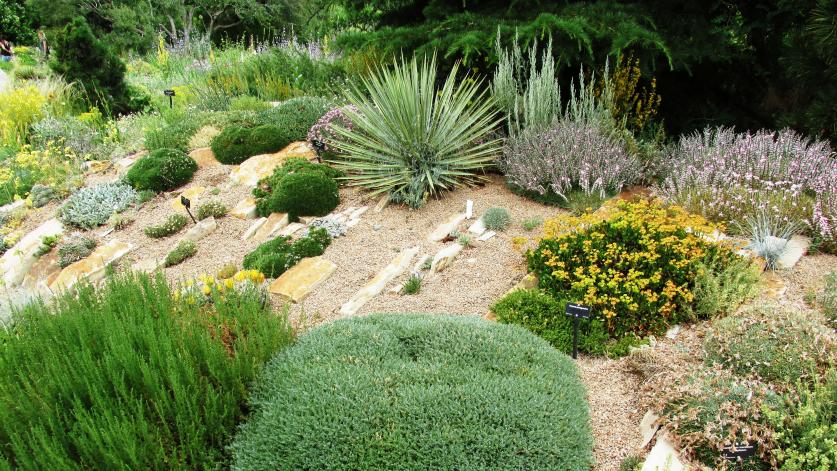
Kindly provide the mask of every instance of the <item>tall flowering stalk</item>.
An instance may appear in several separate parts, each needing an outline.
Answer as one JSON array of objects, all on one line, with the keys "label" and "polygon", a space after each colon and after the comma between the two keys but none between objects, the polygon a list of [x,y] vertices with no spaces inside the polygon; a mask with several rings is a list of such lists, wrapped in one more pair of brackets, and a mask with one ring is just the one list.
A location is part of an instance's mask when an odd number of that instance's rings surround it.
[{"label": "tall flowering stalk", "polygon": [[657,190],[660,195],[691,211],[699,213],[714,221],[737,222],[760,213],[766,213],[778,221],[803,223],[823,242],[834,242],[835,198],[832,194],[837,186],[837,159],[827,142],[807,139],[789,130],[776,132],[736,133],[731,128],[711,128],[683,137],[665,160],[663,167],[668,170],[668,174]]}]

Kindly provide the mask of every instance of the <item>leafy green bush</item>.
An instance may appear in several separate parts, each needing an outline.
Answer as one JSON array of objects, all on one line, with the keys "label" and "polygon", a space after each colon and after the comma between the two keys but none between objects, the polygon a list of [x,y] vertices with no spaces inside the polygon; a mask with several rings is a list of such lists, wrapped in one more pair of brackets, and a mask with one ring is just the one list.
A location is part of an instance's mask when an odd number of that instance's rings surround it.
[{"label": "leafy green bush", "polygon": [[[490,308],[500,323],[520,325],[547,341],[560,351],[566,353],[572,353],[573,329],[573,320],[565,315],[566,301],[555,298],[536,290],[515,290],[508,294]],[[608,335],[601,320],[580,320],[579,325],[579,332],[578,351],[596,354],[604,354]]]},{"label": "leafy green bush", "polygon": [[121,183],[102,183],[95,186],[82,188],[70,196],[59,211],[60,216],[65,223],[78,227],[86,229],[92,228],[106,223],[112,214],[122,212],[137,200],[137,192],[128,185]]},{"label": "leafy green bush", "polygon": [[617,201],[609,204],[606,211],[580,216],[561,216],[544,222],[544,235],[536,249],[528,254],[529,269],[539,277],[539,288],[556,298],[591,306],[593,316],[604,323],[611,337],[618,339],[628,334],[659,334],[671,325],[691,319],[695,298],[694,289],[698,273],[707,268],[720,272],[736,257],[731,247],[712,242],[701,236],[713,234],[717,229],[700,216],[692,215],[677,207],[663,205],[654,201],[640,200],[635,202]]},{"label": "leafy green bush", "polygon": [[211,148],[217,160],[223,164],[232,165],[239,164],[254,154],[250,154],[250,147],[249,142],[250,130],[241,126],[233,125],[222,130],[221,133],[214,137],[211,142]]},{"label": "leafy green bush", "polygon": [[296,345],[276,356],[265,369],[252,395],[254,413],[240,430],[231,447],[234,469],[393,469],[512,469],[589,470],[592,464],[592,439],[584,387],[571,360],[525,330],[467,317],[392,314],[339,320],[307,332]]},{"label": "leafy green bush", "polygon": [[417,294],[421,291],[422,279],[420,275],[412,274],[404,284],[403,289],[404,294],[411,295]]},{"label": "leafy green bush", "polygon": [[217,200],[210,200],[200,205],[196,212],[196,217],[199,221],[209,217],[220,218],[224,216],[228,213],[228,208],[221,202]]},{"label": "leafy green bush", "polygon": [[251,146],[249,152],[255,155],[276,152],[282,149],[293,141],[287,137],[287,132],[283,129],[277,126],[271,125],[261,125],[252,129],[248,137],[248,141]]},{"label": "leafy green bush", "polygon": [[200,127],[198,122],[184,116],[179,119],[174,119],[164,126],[150,130],[146,133],[145,140],[145,147],[150,152],[160,149],[175,149],[185,153],[189,151],[189,144],[190,140]]},{"label": "leafy green bush", "polygon": [[207,307],[179,301],[161,276],[126,275],[112,278],[98,291],[83,283],[77,293],[67,294],[51,305],[35,304],[23,309],[10,330],[1,329],[0,384],[0,467],[7,469],[83,469],[91,466],[109,469],[157,469],[216,468],[225,462],[225,447],[237,422],[244,416],[247,388],[265,360],[292,340],[292,332],[284,316],[272,315],[256,296],[226,292]]},{"label": "leafy green bush", "polygon": [[53,200],[58,199],[58,196],[53,188],[49,186],[40,184],[34,184],[30,191],[30,199],[34,208],[39,208],[44,206]]},{"label": "leafy green bush", "polygon": [[834,325],[837,321],[837,270],[827,275],[825,281],[825,286],[818,297],[818,302],[827,319]]},{"label": "leafy green bush", "polygon": [[129,170],[126,175],[125,180],[137,190],[149,190],[157,192],[172,190],[190,181],[197,169],[197,162],[180,150],[170,149],[157,149],[137,161]]},{"label": "leafy green bush", "polygon": [[282,178],[267,198],[266,202],[261,205],[263,214],[278,212],[288,213],[290,218],[294,220],[301,216],[325,216],[335,209],[339,203],[338,186],[334,180],[318,172],[310,173],[303,172],[291,174]]},{"label": "leafy green bush", "polygon": [[163,238],[178,232],[188,224],[189,219],[180,213],[170,214],[166,221],[158,225],[147,226],[144,230],[145,235],[151,238]]},{"label": "leafy green bush", "polygon": [[486,211],[482,218],[485,227],[490,230],[503,230],[511,223],[511,218],[508,212],[505,208],[494,207],[487,210]]},{"label": "leafy green bush", "polygon": [[91,254],[97,245],[96,240],[83,235],[77,234],[68,238],[59,246],[57,251],[58,257],[58,264],[61,268],[65,268],[71,264],[84,258]]},{"label": "leafy green bush", "polygon": [[810,382],[829,365],[837,361],[834,351],[834,343],[828,328],[803,313],[775,305],[769,304],[749,309],[735,315],[720,319],[713,323],[712,329],[705,342],[706,360],[708,364],[717,363],[742,376],[752,375],[766,382],[779,385],[790,385],[799,380]]},{"label": "leafy green bush", "polygon": [[276,278],[295,265],[304,258],[322,255],[331,242],[328,232],[323,228],[316,228],[309,231],[309,234],[294,241],[289,237],[278,237],[262,244],[244,257],[243,268],[258,270],[266,276],[272,278]]},{"label": "leafy green bush", "polygon": [[[716,264],[711,262],[699,267],[695,280],[695,284],[693,289],[694,301],[692,309],[696,318],[701,319],[709,319],[719,315],[732,313],[745,301],[755,295],[758,290],[762,267],[752,259],[745,257],[734,257],[723,263]],[[719,268],[713,269],[713,265]]]},{"label": "leafy green bush", "polygon": [[787,407],[779,411],[771,410],[766,411],[767,421],[774,429],[773,436],[778,446],[771,452],[780,464],[778,469],[782,471],[801,471],[805,470],[828,471],[837,463],[837,370],[832,369],[827,372],[823,383],[816,384],[813,390],[801,385],[798,392],[799,400],[788,400]]},{"label": "leafy green bush", "polygon": [[500,150],[499,140],[488,138],[499,122],[492,101],[486,98],[480,82],[471,80],[462,81],[456,65],[442,84],[441,89],[437,89],[435,58],[420,63],[414,58],[411,62],[397,63],[394,69],[381,69],[362,79],[363,88],[354,87],[347,94],[348,101],[357,108],[345,107],[343,111],[353,125],[352,129],[334,128],[339,137],[332,145],[344,155],[332,163],[347,172],[351,183],[371,190],[373,194],[388,194],[391,200],[405,203],[412,207],[419,207],[430,197],[462,185],[477,182],[483,178],[477,174],[493,163]]},{"label": "leafy green bush", "polygon": [[168,253],[164,260],[164,266],[169,267],[177,265],[181,263],[195,255],[197,251],[196,244],[191,241],[185,240],[179,242],[177,246],[172,251]]},{"label": "leafy green bush", "polygon": [[296,141],[306,141],[309,129],[332,108],[332,101],[321,97],[303,96],[290,99],[267,111],[260,113],[259,118],[261,123],[275,126],[281,129],[284,136],[288,139],[288,143]]},{"label": "leafy green bush", "polygon": [[244,95],[231,98],[229,104],[229,110],[234,111],[264,111],[273,108],[271,104],[256,97]]}]

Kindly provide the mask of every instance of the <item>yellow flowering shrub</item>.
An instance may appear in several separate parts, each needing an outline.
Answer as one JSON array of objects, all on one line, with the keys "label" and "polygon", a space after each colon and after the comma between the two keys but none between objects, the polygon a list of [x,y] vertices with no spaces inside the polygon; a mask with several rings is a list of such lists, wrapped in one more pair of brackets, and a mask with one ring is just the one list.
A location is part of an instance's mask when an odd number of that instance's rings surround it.
[{"label": "yellow flowering shrub", "polygon": [[259,290],[265,281],[265,275],[257,270],[240,270],[231,277],[224,280],[208,274],[202,274],[192,280],[186,281],[182,289],[174,292],[174,300],[183,300],[189,304],[203,304],[210,303],[217,297],[223,297],[231,293],[238,294],[245,291]]},{"label": "yellow flowering shrub", "polygon": [[43,109],[47,100],[34,85],[12,89],[0,94],[0,137],[4,143],[12,145],[22,143],[25,138],[28,127],[43,117]]},{"label": "yellow flowering shrub", "polygon": [[693,287],[700,270],[727,264],[735,255],[732,248],[710,241],[710,235],[721,228],[676,206],[665,206],[652,200],[639,200],[634,202],[618,201],[598,213],[575,216],[562,216],[544,223],[544,236],[536,249],[528,254],[529,268],[538,275],[541,289],[557,297],[592,307],[594,316],[604,322],[609,334],[617,338],[629,333],[643,334],[660,332],[670,325],[685,320],[694,301]]},{"label": "yellow flowering shrub", "polygon": [[26,145],[11,159],[0,164],[0,204],[4,204],[19,198],[25,198],[34,184],[39,183],[51,187],[60,193],[65,193],[79,182],[77,176],[81,174],[81,160],[72,149],[67,148],[53,142],[48,142],[44,149],[34,149]]}]

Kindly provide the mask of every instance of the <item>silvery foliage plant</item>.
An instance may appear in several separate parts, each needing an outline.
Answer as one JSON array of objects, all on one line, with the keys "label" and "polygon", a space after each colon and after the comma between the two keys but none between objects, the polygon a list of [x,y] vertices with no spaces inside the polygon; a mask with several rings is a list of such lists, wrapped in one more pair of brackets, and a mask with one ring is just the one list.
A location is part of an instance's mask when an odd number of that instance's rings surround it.
[{"label": "silvery foliage plant", "polygon": [[119,182],[111,182],[83,188],[70,196],[59,212],[65,223],[82,228],[91,228],[106,223],[112,214],[122,212],[137,200],[138,194],[133,188],[126,184]]}]

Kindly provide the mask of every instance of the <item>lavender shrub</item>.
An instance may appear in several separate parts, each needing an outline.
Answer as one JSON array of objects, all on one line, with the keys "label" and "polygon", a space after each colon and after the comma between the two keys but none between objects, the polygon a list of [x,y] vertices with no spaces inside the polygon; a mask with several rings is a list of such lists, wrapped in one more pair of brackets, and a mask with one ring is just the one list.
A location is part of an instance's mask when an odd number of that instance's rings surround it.
[{"label": "lavender shrub", "polygon": [[655,191],[670,201],[717,222],[734,223],[761,213],[766,213],[778,221],[803,223],[823,245],[834,245],[837,219],[836,199],[834,193],[837,186],[837,159],[827,142],[807,139],[789,130],[776,132],[736,133],[731,128],[709,128],[703,131],[682,137],[662,164],[668,172],[664,180]]},{"label": "lavender shrub", "polygon": [[354,130],[353,124],[345,112],[347,109],[357,114],[358,110],[354,105],[345,105],[347,106],[334,108],[324,115],[312,126],[307,135],[307,140],[313,144],[315,140],[323,143],[325,152],[331,153],[333,155],[339,153],[333,143],[339,136],[334,130],[335,125],[350,131]]},{"label": "lavender shrub", "polygon": [[581,190],[584,194],[602,197],[620,190],[638,179],[641,174],[641,163],[627,151],[623,140],[607,130],[595,120],[586,121],[563,118],[554,121],[545,131],[526,130],[508,139],[504,148],[501,165],[510,183],[523,189],[543,195],[551,192],[566,200],[571,191]]}]

